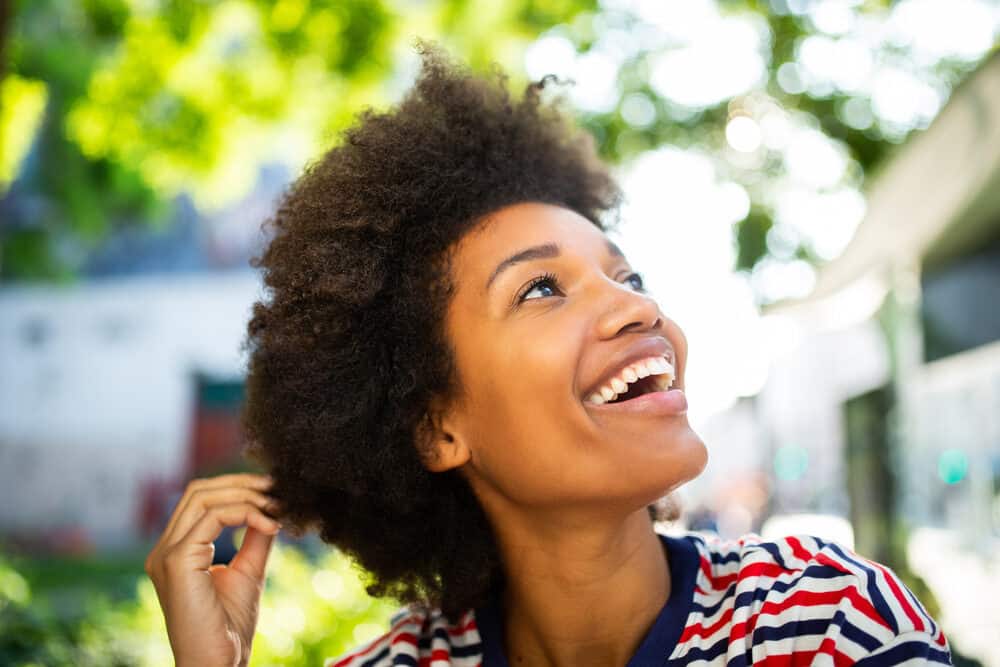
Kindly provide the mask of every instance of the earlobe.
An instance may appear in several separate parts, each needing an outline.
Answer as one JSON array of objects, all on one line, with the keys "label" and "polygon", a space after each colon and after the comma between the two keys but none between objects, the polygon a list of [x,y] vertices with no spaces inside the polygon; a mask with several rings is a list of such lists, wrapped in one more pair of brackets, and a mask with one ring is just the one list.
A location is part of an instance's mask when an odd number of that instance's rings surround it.
[{"label": "earlobe", "polygon": [[469,453],[463,442],[449,434],[445,433],[434,443],[431,449],[429,460],[424,460],[425,467],[432,472],[442,472],[460,467],[469,460]]},{"label": "earlobe", "polygon": [[438,409],[433,408],[426,418],[422,429],[423,433],[421,452],[424,466],[431,472],[442,472],[460,467],[470,459],[470,452],[464,439],[448,420],[444,418]]}]

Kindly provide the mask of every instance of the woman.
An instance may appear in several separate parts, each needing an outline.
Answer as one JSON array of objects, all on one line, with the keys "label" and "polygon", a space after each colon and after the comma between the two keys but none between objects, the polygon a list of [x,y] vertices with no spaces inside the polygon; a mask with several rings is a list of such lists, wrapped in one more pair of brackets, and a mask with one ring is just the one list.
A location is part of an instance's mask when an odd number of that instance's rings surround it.
[{"label": "woman", "polygon": [[[652,520],[656,501],[699,474],[708,461],[704,444],[688,423],[683,390],[688,349],[684,335],[644,290],[641,278],[603,231],[620,193],[586,136],[573,129],[555,105],[540,100],[546,81],[530,86],[520,101],[510,99],[501,76],[479,79],[426,47],[421,75],[403,102],[388,114],[365,113],[342,141],[296,181],[272,220],[275,236],[260,259],[268,291],[254,309],[248,332],[250,356],[244,426],[271,478],[238,474],[191,483],[146,565],[161,600],[177,665],[242,665],[249,657],[269,548],[279,527],[272,515],[297,529],[316,528],[325,540],[355,557],[375,578],[371,591],[410,603],[383,637],[330,664],[342,667],[394,665],[509,665],[816,664],[949,662],[947,641],[919,603],[892,572],[835,544],[804,536],[768,542],[752,536],[735,542],[657,535]],[[228,567],[211,566],[212,542],[224,526],[248,525],[245,543]],[[683,237],[663,247],[664,262],[684,248]]]}]

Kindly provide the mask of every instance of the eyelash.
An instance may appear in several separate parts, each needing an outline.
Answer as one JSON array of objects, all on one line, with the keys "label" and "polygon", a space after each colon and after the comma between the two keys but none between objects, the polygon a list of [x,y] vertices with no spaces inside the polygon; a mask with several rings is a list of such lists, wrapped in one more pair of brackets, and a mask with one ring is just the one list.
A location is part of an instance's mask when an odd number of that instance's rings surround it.
[{"label": "eyelash", "polygon": [[[540,285],[548,283],[556,290],[562,292],[558,278],[552,273],[546,273],[531,280],[516,296],[515,305],[518,305],[524,302],[526,295]],[[624,282],[634,278],[638,280],[638,287],[635,288],[637,292],[645,293],[645,289],[643,277],[638,272],[633,272],[625,276]]]}]

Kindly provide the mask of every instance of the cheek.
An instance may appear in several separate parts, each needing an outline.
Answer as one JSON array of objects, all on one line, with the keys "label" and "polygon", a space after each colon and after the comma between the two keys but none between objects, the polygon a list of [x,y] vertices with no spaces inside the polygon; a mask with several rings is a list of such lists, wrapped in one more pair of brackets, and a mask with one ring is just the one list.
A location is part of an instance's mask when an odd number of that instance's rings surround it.
[{"label": "cheek", "polygon": [[530,333],[516,331],[492,344],[489,355],[480,355],[478,368],[468,385],[471,431],[475,463],[480,473],[498,487],[515,496],[533,495],[532,487],[539,491],[551,488],[554,475],[559,473],[580,430],[573,422],[581,417],[574,390],[578,344],[567,338],[566,331],[557,336],[535,326]]},{"label": "cheek", "polygon": [[514,438],[510,445],[517,446],[522,437],[514,437],[521,432],[535,433],[551,424],[565,423],[566,413],[575,400],[574,383],[577,364],[575,353],[579,346],[567,339],[565,332],[560,335],[537,327],[523,333],[516,331],[492,343],[489,354],[481,357],[473,388],[476,397],[477,421],[491,426],[483,432],[507,440]]},{"label": "cheek", "polygon": [[679,325],[669,318],[664,317],[664,323],[668,339],[674,347],[677,357],[678,363],[678,367],[675,369],[679,378],[683,379],[686,365],[687,355],[687,342],[686,337]]}]

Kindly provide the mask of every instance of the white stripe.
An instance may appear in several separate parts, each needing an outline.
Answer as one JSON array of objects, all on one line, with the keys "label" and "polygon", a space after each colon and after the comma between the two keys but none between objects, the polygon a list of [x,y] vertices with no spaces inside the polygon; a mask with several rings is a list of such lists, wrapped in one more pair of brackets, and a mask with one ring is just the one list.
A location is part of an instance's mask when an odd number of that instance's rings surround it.
[{"label": "white stripe", "polygon": [[[795,651],[814,651],[818,649],[825,637],[821,635],[803,635],[790,637],[779,640],[770,640],[758,643],[752,647],[751,652],[754,663],[761,662],[769,656],[790,654]],[[729,656],[734,657],[741,653],[734,653]]]},{"label": "white stripe", "polygon": [[[833,549],[827,548],[822,551],[832,559],[842,565],[856,575],[858,579],[859,591],[866,599],[870,599],[867,589],[870,576],[874,576],[876,586],[889,608],[901,632],[906,632],[914,630],[913,625],[899,604],[887,583],[885,577],[879,569],[869,564],[864,565],[871,570],[866,570],[841,557]],[[882,626],[878,634],[874,636],[882,643],[890,642],[895,635],[891,629]],[[860,561],[864,561],[864,559],[841,545],[837,545],[848,555]]]}]

